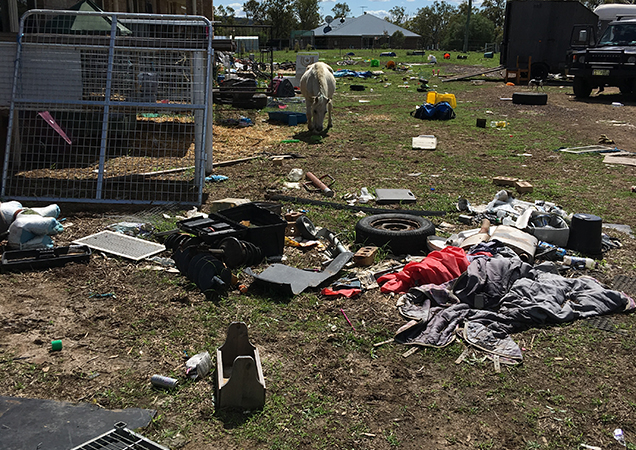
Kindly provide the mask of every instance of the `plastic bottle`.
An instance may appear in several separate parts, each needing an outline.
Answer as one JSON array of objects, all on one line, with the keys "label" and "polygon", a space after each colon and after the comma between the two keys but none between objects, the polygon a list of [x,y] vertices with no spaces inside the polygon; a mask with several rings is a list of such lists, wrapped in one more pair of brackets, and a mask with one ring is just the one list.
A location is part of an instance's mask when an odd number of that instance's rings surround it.
[{"label": "plastic bottle", "polygon": [[566,256],[562,259],[564,264],[576,269],[593,269],[596,267],[596,263],[593,259],[589,258],[577,257],[570,256]]},{"label": "plastic bottle", "polygon": [[557,256],[561,257],[562,258],[566,256],[567,251],[564,249],[553,244],[547,242],[541,241],[539,241],[536,248],[544,250],[549,250],[554,249]]},{"label": "plastic bottle", "polygon": [[623,430],[621,429],[615,429],[614,432],[614,437],[618,442],[620,444],[624,446],[626,446],[626,442],[624,436]]}]

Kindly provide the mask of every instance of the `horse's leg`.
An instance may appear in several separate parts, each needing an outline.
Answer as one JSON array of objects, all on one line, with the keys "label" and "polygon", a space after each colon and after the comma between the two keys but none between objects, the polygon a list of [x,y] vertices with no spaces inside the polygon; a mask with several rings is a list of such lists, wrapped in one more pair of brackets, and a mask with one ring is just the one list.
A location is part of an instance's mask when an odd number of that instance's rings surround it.
[{"label": "horse's leg", "polygon": [[332,102],[333,101],[329,100],[328,105],[328,128],[332,128]]},{"label": "horse's leg", "polygon": [[313,103],[313,99],[306,99],[306,108],[307,122],[309,131],[313,132],[314,130],[313,120],[312,113]]}]

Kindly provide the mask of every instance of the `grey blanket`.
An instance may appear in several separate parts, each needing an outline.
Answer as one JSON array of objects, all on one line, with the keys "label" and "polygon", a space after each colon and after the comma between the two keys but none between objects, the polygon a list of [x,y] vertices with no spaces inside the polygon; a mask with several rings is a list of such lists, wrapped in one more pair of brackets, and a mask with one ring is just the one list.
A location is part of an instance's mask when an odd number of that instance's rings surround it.
[{"label": "grey blanket", "polygon": [[[636,309],[636,302],[624,293],[608,289],[592,277],[566,278],[558,274],[554,263],[546,263],[533,267],[523,262],[517,256],[497,256],[473,261],[466,272],[456,280],[443,286],[420,286],[412,289],[399,300],[398,309],[402,315],[412,320],[397,331],[395,341],[406,344],[439,347],[449,345],[454,340],[457,328],[462,327],[462,334],[471,344],[488,352],[508,358],[521,359],[521,351],[509,335],[537,325],[568,322],[588,317]],[[476,308],[475,304],[483,305],[483,309]]]}]

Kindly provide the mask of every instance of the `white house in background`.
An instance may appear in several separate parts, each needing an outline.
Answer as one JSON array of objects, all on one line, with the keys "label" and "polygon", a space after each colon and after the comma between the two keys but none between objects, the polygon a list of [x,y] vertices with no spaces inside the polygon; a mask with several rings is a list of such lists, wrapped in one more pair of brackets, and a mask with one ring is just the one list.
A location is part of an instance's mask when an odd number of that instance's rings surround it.
[{"label": "white house in background", "polygon": [[336,19],[329,24],[325,23],[313,30],[315,47],[319,49],[348,48],[378,48],[385,43],[391,45],[390,38],[397,31],[402,32],[405,38],[403,48],[416,49],[421,36],[406,29],[370,14],[364,14],[356,18]]}]

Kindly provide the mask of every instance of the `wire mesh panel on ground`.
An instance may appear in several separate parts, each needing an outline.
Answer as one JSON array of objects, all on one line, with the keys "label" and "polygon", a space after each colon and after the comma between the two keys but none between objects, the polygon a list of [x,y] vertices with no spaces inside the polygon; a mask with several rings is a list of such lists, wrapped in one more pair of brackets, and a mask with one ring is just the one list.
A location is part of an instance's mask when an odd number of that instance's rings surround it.
[{"label": "wire mesh panel on ground", "polygon": [[1,198],[6,199],[107,203],[196,205],[201,203],[205,171],[206,147],[211,149],[212,125],[211,90],[210,86],[212,55],[210,23],[205,17],[70,11],[31,10],[21,20],[7,142],[3,168]]}]

